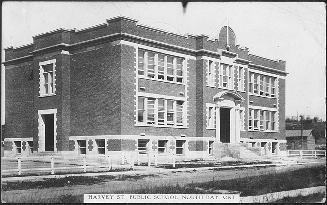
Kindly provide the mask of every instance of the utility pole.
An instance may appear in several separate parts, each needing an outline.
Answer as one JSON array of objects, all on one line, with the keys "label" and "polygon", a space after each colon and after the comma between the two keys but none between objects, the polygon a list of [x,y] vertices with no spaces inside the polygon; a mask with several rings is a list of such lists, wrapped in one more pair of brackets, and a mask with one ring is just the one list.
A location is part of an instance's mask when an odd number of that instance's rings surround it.
[{"label": "utility pole", "polygon": [[300,116],[301,130],[301,142],[302,140],[301,145],[301,149],[303,149],[303,145],[304,141],[303,136],[303,115]]}]

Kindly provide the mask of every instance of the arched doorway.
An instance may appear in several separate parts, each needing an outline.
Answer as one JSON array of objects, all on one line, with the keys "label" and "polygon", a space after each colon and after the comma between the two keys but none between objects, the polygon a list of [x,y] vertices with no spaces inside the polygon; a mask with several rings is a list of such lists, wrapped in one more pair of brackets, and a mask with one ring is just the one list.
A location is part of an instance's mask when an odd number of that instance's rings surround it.
[{"label": "arched doorway", "polygon": [[221,91],[215,95],[213,99],[216,105],[216,137],[219,142],[226,143],[236,143],[240,141],[240,105],[244,98],[239,94],[235,92],[231,91]]}]

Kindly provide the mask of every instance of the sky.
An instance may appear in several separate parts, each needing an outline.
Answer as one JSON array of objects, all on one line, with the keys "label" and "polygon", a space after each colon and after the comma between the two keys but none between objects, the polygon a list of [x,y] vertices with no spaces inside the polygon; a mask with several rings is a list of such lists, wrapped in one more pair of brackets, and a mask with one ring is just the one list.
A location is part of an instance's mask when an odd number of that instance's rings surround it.
[{"label": "sky", "polygon": [[281,59],[286,61],[286,70],[289,74],[286,79],[286,116],[302,115],[326,119],[326,15],[325,4],[321,2],[290,2],[286,3],[278,2],[233,2],[229,3],[215,2],[189,2],[184,13],[181,2],[53,2],[2,2],[2,58],[4,48],[11,46],[15,47],[32,43],[32,36],[59,28],[80,29],[103,23],[108,19],[117,16],[125,16],[136,19],[138,23],[180,34],[204,34],[213,39],[218,38],[218,34],[221,27],[227,24],[227,18],[230,26],[235,31],[237,44],[248,47],[251,53],[257,55],[272,59]]}]

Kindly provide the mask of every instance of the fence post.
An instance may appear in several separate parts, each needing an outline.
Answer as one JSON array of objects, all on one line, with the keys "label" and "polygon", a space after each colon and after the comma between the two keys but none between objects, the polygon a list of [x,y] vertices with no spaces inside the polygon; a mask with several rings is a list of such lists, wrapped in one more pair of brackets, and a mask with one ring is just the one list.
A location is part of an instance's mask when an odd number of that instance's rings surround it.
[{"label": "fence post", "polygon": [[151,165],[151,157],[150,159],[151,156],[149,151],[148,153],[148,167],[152,166]]},{"label": "fence post", "polygon": [[314,152],[314,157],[317,158],[317,154],[316,150],[312,151]]},{"label": "fence post", "polygon": [[134,156],[131,151],[130,156],[131,169],[133,169],[134,171],[134,166],[135,160]]},{"label": "fence post", "polygon": [[21,175],[21,159],[22,158],[18,157],[18,175]]},{"label": "fence post", "polygon": [[84,154],[83,159],[83,171],[85,174],[86,170],[86,156]]},{"label": "fence post", "polygon": [[158,166],[158,153],[155,153],[155,166]]},{"label": "fence post", "polygon": [[124,165],[125,163],[124,157],[125,159],[124,154],[124,153],[125,152],[121,151],[121,164]]},{"label": "fence post", "polygon": [[303,153],[302,150],[299,150],[300,154],[301,159],[303,157]]},{"label": "fence post", "polygon": [[175,168],[176,164],[176,158],[174,153],[173,156],[173,164],[172,162],[173,168]]},{"label": "fence post", "polygon": [[52,155],[51,160],[51,173],[53,176],[54,172],[54,158]]},{"label": "fence post", "polygon": [[108,161],[108,167],[110,171],[112,168],[112,164],[111,159],[108,154],[107,156],[106,154],[107,163]]},{"label": "fence post", "polygon": [[137,164],[139,167],[140,163],[139,151],[136,151],[137,157]]}]

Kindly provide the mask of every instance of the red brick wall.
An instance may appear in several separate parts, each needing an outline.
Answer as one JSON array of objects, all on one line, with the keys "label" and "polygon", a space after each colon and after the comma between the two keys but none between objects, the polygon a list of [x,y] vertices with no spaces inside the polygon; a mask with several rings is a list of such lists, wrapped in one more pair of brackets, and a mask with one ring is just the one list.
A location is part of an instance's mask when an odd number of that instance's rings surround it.
[{"label": "red brick wall", "polygon": [[110,44],[103,44],[103,47],[89,52],[78,53],[78,51],[71,56],[71,82],[70,87],[71,117],[70,116],[71,127],[70,136],[82,136],[103,135],[120,134],[121,114],[120,115],[121,105],[121,96],[120,92],[121,88],[120,76],[120,46],[113,46]]}]

